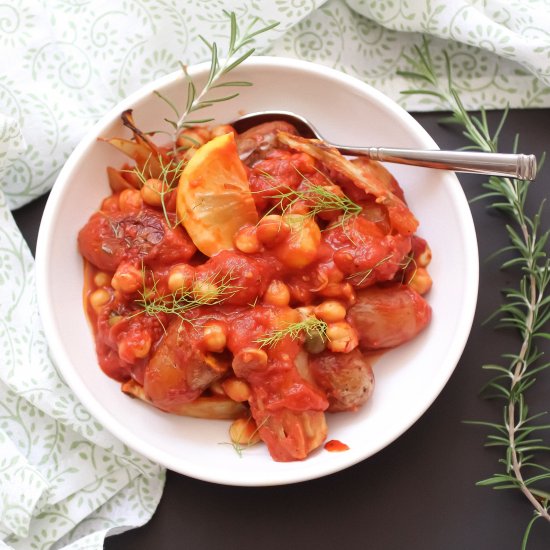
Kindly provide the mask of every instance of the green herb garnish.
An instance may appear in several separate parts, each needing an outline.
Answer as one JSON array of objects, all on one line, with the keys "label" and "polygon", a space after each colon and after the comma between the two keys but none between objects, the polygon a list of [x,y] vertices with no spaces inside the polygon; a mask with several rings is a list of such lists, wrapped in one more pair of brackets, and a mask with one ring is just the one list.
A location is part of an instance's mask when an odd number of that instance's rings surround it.
[{"label": "green herb garnish", "polygon": [[373,267],[366,270],[360,271],[350,275],[346,278],[353,280],[354,283],[359,286],[366,282],[376,268],[388,261],[393,257],[393,253],[379,260]]},{"label": "green herb garnish", "polygon": [[[309,219],[314,219],[318,214],[332,212],[341,212],[339,219],[332,227],[339,225],[345,227],[348,221],[362,213],[362,208],[343,193],[339,194],[330,188],[336,186],[327,178],[328,185],[315,184],[295,167],[294,167],[303,180],[302,189],[296,189],[286,186],[276,193],[265,197],[277,201],[273,207],[265,215],[269,215],[278,210],[290,219],[290,227],[296,229],[297,224],[292,222],[292,218],[289,214],[297,204],[302,203],[309,209],[305,215],[296,215],[296,219],[301,219],[302,223]],[[263,173],[264,177],[274,179],[269,173]]]},{"label": "green herb garnish", "polygon": [[326,322],[313,317],[309,317],[301,321],[289,324],[283,328],[274,330],[270,332],[265,336],[256,340],[262,347],[273,347],[287,337],[291,338],[291,340],[295,340],[299,338],[304,334],[308,337],[320,336],[325,340],[328,326]]},{"label": "green herb garnish", "polygon": [[[535,384],[535,376],[550,367],[550,363],[541,361],[542,353],[537,350],[537,342],[550,338],[550,333],[545,328],[550,318],[550,262],[546,250],[550,231],[541,231],[542,205],[534,216],[529,216],[525,208],[530,182],[492,175],[484,186],[489,191],[477,199],[491,199],[493,208],[507,215],[511,223],[506,227],[511,244],[499,252],[513,252],[515,256],[501,265],[503,269],[514,267],[522,270],[518,287],[504,290],[505,301],[492,316],[500,319],[501,326],[517,329],[521,336],[520,350],[502,355],[503,363],[484,365],[483,369],[497,373],[484,389],[486,396],[504,399],[502,422],[470,422],[490,429],[486,446],[503,448],[503,457],[499,460],[505,470],[477,483],[482,486],[488,486],[498,489],[515,489],[520,491],[533,507],[533,516],[527,525],[522,544],[525,550],[532,525],[540,518],[550,522],[550,493],[547,488],[550,480],[550,469],[541,463],[541,454],[550,451],[550,446],[540,436],[550,429],[550,425],[541,424],[539,420],[543,414],[530,414],[526,400],[526,390]],[[470,148],[491,152],[498,152],[498,138],[507,117],[506,109],[494,133],[490,131],[485,111],[482,107],[480,117],[467,112],[452,81],[449,56],[444,52],[448,78],[445,88],[441,86],[436,76],[427,40],[422,45],[416,48],[416,59],[406,58],[413,69],[402,74],[420,81],[425,88],[407,90],[407,94],[427,94],[438,97],[453,113],[444,122],[457,124],[462,127],[464,136],[473,144]],[[518,137],[513,148],[517,150]]]},{"label": "green herb garnish", "polygon": [[187,97],[185,107],[181,112],[172,101],[159,92],[154,92],[174,111],[175,119],[164,119],[173,127],[174,154],[176,150],[176,140],[181,130],[199,124],[205,124],[214,120],[213,118],[190,118],[190,115],[215,104],[230,100],[238,96],[238,92],[216,97],[207,97],[211,90],[252,86],[252,83],[247,81],[227,80],[219,82],[229,73],[241,64],[255,52],[255,48],[248,48],[256,37],[276,27],[280,23],[276,22],[256,29],[259,19],[255,18],[243,32],[238,28],[236,13],[224,13],[230,19],[230,36],[226,56],[222,61],[219,57],[219,49],[216,42],[210,42],[202,36],[198,37],[206,45],[210,53],[210,69],[207,80],[200,92],[184,64],[180,64],[187,84]]},{"label": "green herb garnish", "polygon": [[133,315],[144,314],[158,318],[159,314],[177,315],[183,321],[192,322],[184,315],[189,311],[202,306],[211,306],[221,304],[243,288],[232,283],[237,277],[231,270],[222,275],[219,271],[204,279],[194,281],[189,289],[178,291],[165,295],[157,296],[158,281],[154,280],[151,288],[145,288],[145,272],[144,276],[144,289],[139,293],[141,297],[134,301],[140,309]]},{"label": "green herb garnish", "polygon": [[[155,177],[152,173],[150,167],[150,158],[146,161],[141,169],[137,166],[127,171],[136,175],[142,187],[144,186],[149,187],[159,196],[164,217],[169,228],[174,228],[183,220],[179,220],[173,225],[168,214],[166,203],[166,196],[177,188],[181,174],[186,164],[186,160],[173,160],[166,162],[160,155],[158,159],[160,166],[160,173]],[[160,190],[154,189],[148,183],[150,179],[155,179],[160,181],[162,185]]]}]

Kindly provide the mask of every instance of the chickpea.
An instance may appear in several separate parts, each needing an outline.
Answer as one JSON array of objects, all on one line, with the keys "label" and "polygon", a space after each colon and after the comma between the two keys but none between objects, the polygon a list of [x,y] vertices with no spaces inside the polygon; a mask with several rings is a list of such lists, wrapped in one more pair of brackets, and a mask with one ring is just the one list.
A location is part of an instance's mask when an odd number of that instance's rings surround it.
[{"label": "chickpea", "polygon": [[232,423],[229,429],[229,435],[234,444],[245,446],[250,446],[258,443],[261,439],[259,435],[257,426],[254,420],[250,418],[249,419],[239,418]]},{"label": "chickpea", "polygon": [[233,401],[240,402],[248,401],[251,395],[251,389],[246,381],[231,377],[225,380],[221,384],[223,389],[226,395],[232,399]]},{"label": "chickpea", "polygon": [[242,358],[248,363],[254,363],[259,366],[263,366],[267,365],[267,359],[268,361],[267,353],[263,350],[256,348],[244,348],[241,352]]},{"label": "chickpea", "polygon": [[158,207],[162,206],[162,193],[166,191],[166,186],[164,182],[158,179],[154,178],[149,178],[143,185],[140,192],[143,202],[151,206]]},{"label": "chickpea", "polygon": [[136,189],[125,189],[120,193],[119,198],[119,207],[121,211],[126,212],[134,212],[141,209],[143,202],[140,191]]},{"label": "chickpea", "polygon": [[285,308],[280,310],[279,309],[279,314],[274,321],[274,326],[271,328],[280,329],[287,327],[288,325],[302,321],[306,317],[302,317],[302,315],[298,310],[302,308],[295,309],[289,308]]},{"label": "chickpea", "polygon": [[256,231],[256,227],[252,226],[244,226],[238,230],[234,238],[235,247],[242,252],[249,254],[257,253],[261,250],[262,246],[258,238]]},{"label": "chickpea", "polygon": [[344,321],[329,324],[326,332],[328,349],[334,352],[347,353],[353,350],[358,344],[358,338],[357,333],[353,327],[348,323]]},{"label": "chickpea", "polygon": [[195,281],[193,284],[193,292],[196,299],[202,303],[206,303],[205,304],[214,302],[218,296],[219,290],[217,285],[213,283],[206,281]]},{"label": "chickpea", "polygon": [[235,130],[234,129],[231,125],[225,124],[224,125],[220,125],[213,128],[212,127],[211,134],[211,139],[228,133],[232,133],[235,134]]},{"label": "chickpea", "polygon": [[422,295],[427,293],[430,289],[432,285],[432,281],[431,277],[426,269],[422,267],[418,267],[411,280],[409,281],[408,286],[417,292]]},{"label": "chickpea", "polygon": [[145,358],[149,354],[152,343],[151,337],[148,333],[144,333],[141,339],[137,340],[122,339],[118,344],[118,353],[121,359],[130,363],[133,363],[137,359]]},{"label": "chickpea", "polygon": [[432,257],[432,253],[431,249],[427,243],[426,244],[425,249],[415,258],[416,264],[418,267],[422,267],[422,268],[426,267],[430,264]]},{"label": "chickpea", "polygon": [[346,309],[342,303],[335,300],[327,300],[315,307],[315,316],[320,319],[328,323],[330,323],[344,320],[346,316]]},{"label": "chickpea", "polygon": [[235,354],[232,364],[233,370],[238,377],[246,378],[244,377],[251,372],[264,370],[267,365],[268,359],[267,353],[263,350],[258,348],[247,347]]},{"label": "chickpea", "polygon": [[140,269],[133,265],[128,263],[121,263],[112,278],[111,283],[112,287],[116,290],[128,294],[134,293],[139,289],[143,287],[143,275]]},{"label": "chickpea", "polygon": [[263,303],[276,306],[288,306],[290,299],[290,292],[288,286],[280,280],[273,279],[270,283],[264,294],[263,299]]},{"label": "chickpea", "polygon": [[137,358],[144,358],[149,354],[151,347],[152,342],[151,337],[148,333],[145,333],[140,341],[135,343],[132,347],[133,354]]},{"label": "chickpea", "polygon": [[323,296],[329,298],[338,298],[344,301],[348,306],[354,304],[356,300],[356,296],[353,287],[350,283],[346,282],[347,283],[330,283],[323,289],[318,293]]},{"label": "chickpea", "polygon": [[106,287],[110,286],[111,282],[111,278],[107,273],[103,272],[97,272],[94,277],[94,284],[98,287]]},{"label": "chickpea", "polygon": [[203,331],[203,335],[202,339],[208,351],[218,353],[223,351],[227,342],[226,329],[224,325],[220,323],[213,322],[205,325]]},{"label": "chickpea", "polygon": [[119,204],[119,197],[116,195],[112,195],[103,200],[101,207],[101,210],[105,212],[114,212],[118,211],[120,207]]},{"label": "chickpea", "polygon": [[286,239],[290,233],[290,228],[280,215],[267,215],[260,220],[257,227],[257,239],[263,244],[268,247],[273,246],[280,243]]},{"label": "chickpea", "polygon": [[319,247],[321,240],[321,233],[319,227],[313,219],[296,215],[282,216],[285,221],[291,220],[290,224],[296,224],[296,229],[290,233],[287,239],[274,248],[274,253],[277,258],[287,266],[296,269],[300,269],[305,267],[314,261],[317,257]]},{"label": "chickpea", "polygon": [[204,144],[211,139],[210,131],[204,127],[196,127],[183,130],[179,135],[177,139],[177,146],[183,148],[190,148],[192,147],[197,148]]},{"label": "chickpea", "polygon": [[96,290],[89,295],[89,302],[93,309],[97,312],[105,305],[110,301],[111,295],[106,289],[102,288]]},{"label": "chickpea", "polygon": [[185,291],[191,289],[195,275],[195,271],[193,267],[186,264],[178,264],[171,267],[168,274],[168,287],[171,292]]}]

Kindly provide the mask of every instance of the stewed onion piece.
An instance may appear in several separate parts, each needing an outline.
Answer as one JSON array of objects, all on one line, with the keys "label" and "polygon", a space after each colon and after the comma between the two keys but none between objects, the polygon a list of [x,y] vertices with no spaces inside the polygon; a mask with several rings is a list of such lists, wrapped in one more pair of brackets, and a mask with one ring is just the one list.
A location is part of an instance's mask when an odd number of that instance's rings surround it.
[{"label": "stewed onion piece", "polygon": [[199,250],[207,256],[212,256],[222,250],[233,249],[235,233],[245,224],[254,225],[259,221],[252,195],[250,191],[246,171],[238,155],[233,133],[228,133],[214,138],[199,148],[183,170],[177,190],[177,213],[191,238]]},{"label": "stewed onion piece", "polygon": [[348,311],[347,319],[356,329],[359,336],[359,347],[364,350],[373,350],[394,347],[402,344],[413,338],[427,326],[431,318],[431,307],[411,286],[398,285],[386,288],[370,287],[357,294],[357,301]]}]

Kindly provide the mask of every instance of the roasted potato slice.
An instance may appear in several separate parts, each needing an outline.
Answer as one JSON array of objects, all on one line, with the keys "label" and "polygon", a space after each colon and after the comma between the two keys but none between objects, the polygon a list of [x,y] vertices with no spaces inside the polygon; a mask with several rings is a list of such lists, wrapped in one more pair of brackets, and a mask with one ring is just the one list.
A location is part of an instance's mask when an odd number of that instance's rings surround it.
[{"label": "roasted potato slice", "polygon": [[349,309],[347,318],[355,327],[359,335],[359,345],[361,349],[370,350],[389,348],[400,345],[412,339],[427,326],[431,318],[431,307],[416,291],[406,285],[397,285],[387,288],[371,287],[357,293],[357,302]]},{"label": "roasted potato slice", "polygon": [[[213,396],[201,396],[190,402],[186,403],[182,403],[172,409],[170,412],[176,415],[210,419],[229,419],[244,418],[248,413],[248,409],[241,403],[237,403],[226,396],[217,395]],[[128,395],[154,405],[147,397],[143,387],[133,380],[122,383],[121,390]]]},{"label": "roasted potato slice", "polygon": [[207,353],[201,350],[196,339],[200,337],[195,330],[186,323],[177,318],[170,323],[165,336],[146,367],[144,379],[144,389],[146,398],[160,409],[170,412],[178,412],[183,404],[193,402],[213,382],[221,378],[229,368],[229,362],[218,354]]}]

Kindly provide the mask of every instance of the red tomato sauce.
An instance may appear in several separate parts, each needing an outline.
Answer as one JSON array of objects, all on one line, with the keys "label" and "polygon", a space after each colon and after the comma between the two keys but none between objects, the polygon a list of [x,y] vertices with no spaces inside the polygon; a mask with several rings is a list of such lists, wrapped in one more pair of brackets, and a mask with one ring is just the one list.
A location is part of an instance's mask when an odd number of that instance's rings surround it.
[{"label": "red tomato sauce", "polygon": [[[430,254],[426,241],[393,226],[393,219],[408,211],[397,182],[377,165],[368,165],[368,176],[394,196],[399,208],[381,205],[375,197],[309,153],[274,146],[251,153],[245,167],[259,222],[241,227],[233,237],[233,246],[207,257],[198,250],[186,230],[186,220],[178,217],[175,185],[164,193],[160,204],[147,184],[130,171],[108,169],[112,192],[79,232],[78,247],[84,258],[84,307],[94,333],[98,362],[105,374],[122,384],[123,391],[169,413],[218,418],[251,415],[252,424],[276,461],[301,460],[324,442],[327,434],[325,412],[356,411],[370,396],[374,387],[371,356],[413,338],[430,320],[432,310],[421,295],[429,286],[426,268]],[[347,217],[340,207],[317,207],[312,189],[326,198],[354,200],[355,214]],[[237,146],[254,143],[273,126],[237,136]],[[333,439],[324,445],[328,451],[348,450],[345,444]]]},{"label": "red tomato sauce", "polygon": [[326,442],[324,446],[324,449],[330,452],[341,452],[349,450],[349,446],[345,444],[338,440],[333,439]]}]

